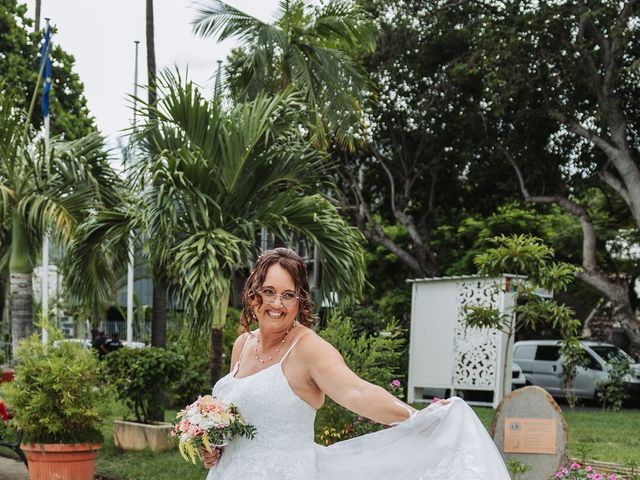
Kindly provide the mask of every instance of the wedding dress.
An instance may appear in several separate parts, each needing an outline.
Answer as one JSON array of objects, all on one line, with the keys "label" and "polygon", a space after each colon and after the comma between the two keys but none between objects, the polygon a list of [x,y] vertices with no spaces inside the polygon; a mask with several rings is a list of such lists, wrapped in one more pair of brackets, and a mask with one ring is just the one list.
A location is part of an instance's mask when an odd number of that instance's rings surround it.
[{"label": "wedding dress", "polygon": [[314,443],[314,423],[316,410],[293,392],[282,369],[282,363],[294,347],[297,339],[278,363],[250,376],[236,377],[240,361],[236,364],[233,371],[218,381],[213,389],[213,395],[227,402],[235,404],[248,423],[255,425],[257,432],[254,439],[236,438],[225,447],[218,464],[209,471],[207,480],[439,480],[447,479],[482,480],[510,480],[500,454],[486,430],[470,407],[462,400],[454,397],[447,406],[435,403],[393,427],[325,447]]}]

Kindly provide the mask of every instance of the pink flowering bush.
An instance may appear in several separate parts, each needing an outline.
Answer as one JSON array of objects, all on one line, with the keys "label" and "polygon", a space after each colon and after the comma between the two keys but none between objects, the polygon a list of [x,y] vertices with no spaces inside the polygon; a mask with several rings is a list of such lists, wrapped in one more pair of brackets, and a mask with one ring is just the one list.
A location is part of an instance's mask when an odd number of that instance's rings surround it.
[{"label": "pink flowering bush", "polygon": [[598,473],[590,466],[583,466],[577,463],[573,463],[568,467],[563,467],[555,474],[554,478],[566,480],[623,480],[623,478],[615,474],[602,474]]},{"label": "pink flowering bush", "polygon": [[388,391],[401,400],[404,396],[404,394],[401,382],[397,379],[395,379],[389,384]]}]

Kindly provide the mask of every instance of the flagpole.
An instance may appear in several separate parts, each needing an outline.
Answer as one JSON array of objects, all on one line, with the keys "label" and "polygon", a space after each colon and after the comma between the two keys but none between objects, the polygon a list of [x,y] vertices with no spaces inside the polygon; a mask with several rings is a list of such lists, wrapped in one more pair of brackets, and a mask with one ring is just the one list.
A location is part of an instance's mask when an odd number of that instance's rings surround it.
[{"label": "flagpole", "polygon": [[[42,342],[47,344],[48,338],[48,332],[46,328],[49,318],[49,233],[47,229],[44,234],[42,249],[42,317],[44,321],[42,332]],[[44,118],[44,130],[45,156],[46,162],[49,162],[49,157],[50,151],[49,147],[50,131],[50,116],[48,111]],[[50,19],[45,17],[45,32],[49,30]],[[49,38],[48,54],[50,50],[51,39]],[[43,64],[47,62],[47,58],[42,59]],[[46,84],[47,80],[45,77],[44,81]]]},{"label": "flagpole", "polygon": [[[134,284],[134,241],[133,232],[131,232],[129,239],[129,257],[127,275],[127,342],[130,347],[133,340],[133,306]],[[134,79],[134,100],[133,125],[135,130],[137,120],[137,97],[138,75],[138,59],[139,41],[134,41],[135,45],[135,56]],[[126,170],[126,163],[125,165],[125,172]]]}]

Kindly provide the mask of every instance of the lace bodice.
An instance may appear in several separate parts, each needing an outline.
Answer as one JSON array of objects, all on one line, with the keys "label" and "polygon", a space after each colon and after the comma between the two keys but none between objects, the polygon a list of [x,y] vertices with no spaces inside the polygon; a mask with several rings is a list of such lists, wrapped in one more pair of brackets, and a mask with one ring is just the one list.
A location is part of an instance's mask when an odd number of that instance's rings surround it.
[{"label": "lace bodice", "polygon": [[235,404],[248,423],[256,427],[257,433],[253,440],[235,438],[225,448],[219,464],[209,471],[208,480],[229,479],[266,480],[315,480],[317,476],[314,442],[314,424],[316,410],[293,392],[283,371],[282,364],[299,339],[299,337],[285,354],[280,362],[249,376],[235,378],[240,361],[231,373],[219,380],[214,387],[213,395],[227,402]]}]

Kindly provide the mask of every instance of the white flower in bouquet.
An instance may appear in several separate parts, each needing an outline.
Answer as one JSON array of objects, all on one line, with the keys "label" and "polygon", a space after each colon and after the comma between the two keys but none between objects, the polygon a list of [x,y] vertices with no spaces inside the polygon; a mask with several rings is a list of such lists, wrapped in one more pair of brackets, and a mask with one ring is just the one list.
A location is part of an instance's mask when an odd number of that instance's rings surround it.
[{"label": "white flower in bouquet", "polygon": [[244,419],[233,404],[227,404],[210,395],[198,397],[196,401],[178,412],[175,425],[170,435],[178,440],[180,453],[186,460],[196,464],[198,456],[198,450],[202,445],[209,453],[213,447],[225,445],[236,436],[245,437],[251,439],[255,436],[255,427],[246,423]]}]

